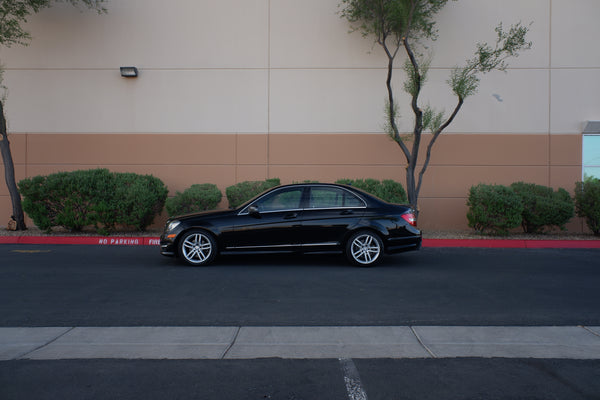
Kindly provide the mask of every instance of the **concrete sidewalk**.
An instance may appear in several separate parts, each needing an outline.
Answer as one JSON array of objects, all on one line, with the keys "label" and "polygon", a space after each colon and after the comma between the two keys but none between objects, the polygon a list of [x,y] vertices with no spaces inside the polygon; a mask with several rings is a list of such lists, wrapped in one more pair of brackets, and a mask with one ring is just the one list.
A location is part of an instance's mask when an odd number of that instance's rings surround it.
[{"label": "concrete sidewalk", "polygon": [[600,327],[571,326],[567,327],[489,327],[399,326],[377,327],[74,327],[0,328],[0,360],[34,359],[39,360],[115,358],[122,359],[188,359],[323,358],[439,358],[474,357],[600,359]]}]

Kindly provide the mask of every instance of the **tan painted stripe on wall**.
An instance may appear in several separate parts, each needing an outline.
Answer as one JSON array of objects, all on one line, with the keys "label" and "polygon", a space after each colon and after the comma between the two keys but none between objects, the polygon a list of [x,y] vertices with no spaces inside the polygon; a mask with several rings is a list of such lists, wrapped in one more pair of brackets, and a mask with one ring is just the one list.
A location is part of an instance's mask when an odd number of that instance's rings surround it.
[{"label": "tan painted stripe on wall", "polygon": [[[341,135],[337,134],[103,134],[18,134],[10,136],[17,179],[60,171],[105,167],[115,171],[151,174],[163,180],[173,194],[195,183],[216,183],[221,190],[239,181],[279,177],[283,183],[306,180],[333,181],[342,178],[364,178],[393,179],[404,183],[404,158],[398,146],[385,135],[363,134]],[[440,137],[435,147],[430,166],[426,174],[421,195],[421,227],[428,229],[466,229],[466,198],[469,187],[478,183],[508,184],[520,180],[572,190],[581,173],[581,135],[535,135],[453,134]],[[10,217],[11,209],[5,184],[0,186],[0,226]]]}]

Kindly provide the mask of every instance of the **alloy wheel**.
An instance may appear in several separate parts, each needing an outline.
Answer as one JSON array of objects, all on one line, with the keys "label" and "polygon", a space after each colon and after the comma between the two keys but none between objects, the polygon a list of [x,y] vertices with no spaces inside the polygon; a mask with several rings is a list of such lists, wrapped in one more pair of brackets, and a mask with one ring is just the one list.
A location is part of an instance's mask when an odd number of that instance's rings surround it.
[{"label": "alloy wheel", "polygon": [[188,233],[184,238],[183,236],[180,246],[180,253],[188,264],[197,266],[201,265],[205,265],[211,262],[215,255],[215,243],[211,236],[202,232],[197,231]]},{"label": "alloy wheel", "polygon": [[350,239],[348,249],[348,254],[351,261],[356,264],[364,266],[371,266],[379,260],[382,250],[381,240],[375,234],[368,232],[363,232],[355,235]]}]

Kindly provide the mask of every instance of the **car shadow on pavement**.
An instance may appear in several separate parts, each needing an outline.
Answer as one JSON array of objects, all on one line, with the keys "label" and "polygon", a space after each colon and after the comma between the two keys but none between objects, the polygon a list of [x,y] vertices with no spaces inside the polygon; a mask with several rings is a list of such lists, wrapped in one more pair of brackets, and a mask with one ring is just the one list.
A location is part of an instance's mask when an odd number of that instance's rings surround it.
[{"label": "car shadow on pavement", "polygon": [[192,267],[186,265],[178,259],[166,259],[166,265],[170,267],[176,267],[196,269],[200,270],[205,269],[220,268],[243,267],[279,268],[294,267],[294,268],[301,267],[338,268],[352,270],[362,270],[388,268],[408,268],[414,266],[418,263],[417,259],[410,253],[387,255],[375,266],[367,267],[358,267],[350,264],[342,254],[234,254],[220,255],[210,266]]}]

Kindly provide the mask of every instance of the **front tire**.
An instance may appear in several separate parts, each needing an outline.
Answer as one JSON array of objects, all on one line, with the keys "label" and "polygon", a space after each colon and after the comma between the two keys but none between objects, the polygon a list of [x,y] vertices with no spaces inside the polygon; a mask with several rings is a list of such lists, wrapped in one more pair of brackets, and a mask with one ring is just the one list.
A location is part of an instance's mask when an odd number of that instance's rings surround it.
[{"label": "front tire", "polygon": [[204,266],[210,264],[215,258],[217,254],[217,248],[215,238],[210,234],[201,230],[194,230],[184,234],[179,242],[179,255],[188,265],[195,266]]},{"label": "front tire", "polygon": [[374,265],[379,262],[383,254],[383,243],[376,233],[368,231],[361,231],[352,235],[346,244],[346,256],[351,263],[358,266],[369,267]]}]

